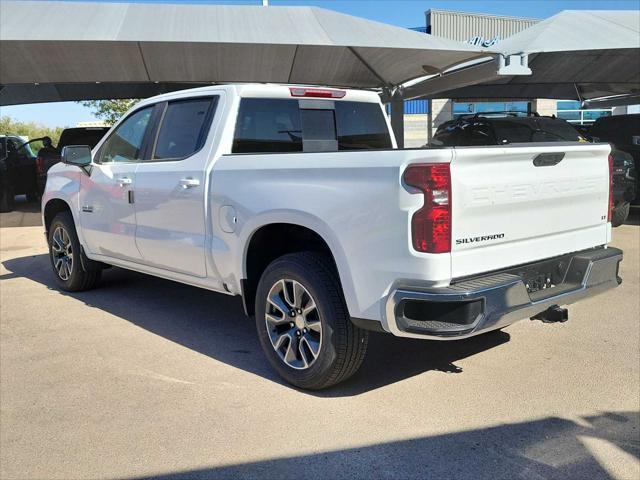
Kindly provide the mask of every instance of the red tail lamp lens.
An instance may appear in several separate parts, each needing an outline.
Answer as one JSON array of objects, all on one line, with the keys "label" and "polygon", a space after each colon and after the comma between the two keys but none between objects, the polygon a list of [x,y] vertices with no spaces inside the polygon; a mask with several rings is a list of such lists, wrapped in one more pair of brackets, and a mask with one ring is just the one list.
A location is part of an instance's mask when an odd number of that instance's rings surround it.
[{"label": "red tail lamp lens", "polygon": [[451,251],[451,180],[449,164],[415,164],[410,166],[405,170],[403,178],[406,184],[422,191],[424,199],[423,207],[415,212],[411,220],[412,240],[414,249],[420,252],[433,253],[446,253]]}]

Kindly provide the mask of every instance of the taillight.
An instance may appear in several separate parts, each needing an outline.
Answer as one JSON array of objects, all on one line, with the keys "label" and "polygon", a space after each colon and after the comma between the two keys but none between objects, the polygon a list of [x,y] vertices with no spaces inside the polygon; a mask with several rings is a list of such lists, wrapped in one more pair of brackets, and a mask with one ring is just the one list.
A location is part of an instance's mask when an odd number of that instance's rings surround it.
[{"label": "taillight", "polygon": [[38,174],[40,174],[44,173],[45,163],[44,158],[40,156],[39,155],[36,159],[36,169]]},{"label": "taillight", "polygon": [[328,98],[342,98],[346,95],[346,91],[342,90],[326,89],[313,88],[295,87],[289,87],[291,96],[296,97],[305,97]]},{"label": "taillight", "polygon": [[609,204],[607,222],[611,222],[614,203],[613,198],[613,169],[614,159],[612,154],[609,154],[608,158],[609,172]]},{"label": "taillight", "polygon": [[405,171],[403,177],[405,183],[422,191],[424,199],[423,207],[415,212],[411,220],[412,240],[414,249],[420,252],[435,253],[445,253],[451,251],[451,181],[449,164],[412,164]]}]

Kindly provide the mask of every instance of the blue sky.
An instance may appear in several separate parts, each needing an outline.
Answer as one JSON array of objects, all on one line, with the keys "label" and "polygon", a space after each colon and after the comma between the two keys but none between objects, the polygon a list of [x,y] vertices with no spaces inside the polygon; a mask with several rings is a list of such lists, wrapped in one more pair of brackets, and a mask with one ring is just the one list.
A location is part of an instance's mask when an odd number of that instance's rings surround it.
[{"label": "blue sky", "polygon": [[[544,19],[566,9],[620,9],[637,10],[640,5],[640,0],[463,0],[269,0],[272,6],[311,5],[322,7],[353,15],[404,27],[416,27],[425,25],[424,12],[431,8],[504,15],[530,17]],[[52,104],[40,104],[6,107],[2,107],[0,115],[7,115],[19,120],[36,122],[51,126],[74,126],[77,122],[90,120],[94,118],[90,110],[76,103],[65,102]],[[247,4],[262,5],[262,0],[184,0],[184,3],[227,4]],[[177,0],[136,0],[141,3],[177,3]],[[110,0],[83,0],[87,1],[112,1]]]}]

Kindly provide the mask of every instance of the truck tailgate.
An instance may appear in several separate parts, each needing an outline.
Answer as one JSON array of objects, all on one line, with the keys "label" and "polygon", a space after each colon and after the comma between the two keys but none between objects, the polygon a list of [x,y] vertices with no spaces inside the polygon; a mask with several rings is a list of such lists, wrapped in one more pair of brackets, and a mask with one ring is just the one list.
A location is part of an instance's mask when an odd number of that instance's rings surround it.
[{"label": "truck tailgate", "polygon": [[609,190],[608,155],[611,147],[605,144],[562,144],[513,145],[502,147],[456,147],[451,165],[452,197],[452,277],[457,278],[530,262],[606,244],[610,236],[610,226],[607,221]]}]

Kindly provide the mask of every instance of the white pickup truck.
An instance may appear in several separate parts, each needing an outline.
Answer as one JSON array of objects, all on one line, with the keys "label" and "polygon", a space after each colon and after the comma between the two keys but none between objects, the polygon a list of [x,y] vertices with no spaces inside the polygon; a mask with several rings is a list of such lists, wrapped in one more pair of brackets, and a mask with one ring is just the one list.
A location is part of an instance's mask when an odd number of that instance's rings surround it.
[{"label": "white pickup truck", "polygon": [[105,265],[114,265],[226,294],[242,295],[247,315],[254,316],[259,337],[267,359],[285,380],[301,388],[321,389],[350,377],[363,362],[370,329],[405,337],[445,340],[460,339],[504,327],[524,317],[560,322],[566,319],[565,305],[617,286],[622,251],[610,247],[611,178],[610,147],[605,144],[559,143],[399,150],[376,92],[282,85],[221,85],[166,94],[139,102],[92,150],[85,146],[66,147],[62,162],[50,170],[42,202],[44,222],[53,270],[60,288],[71,292],[95,287]]}]

